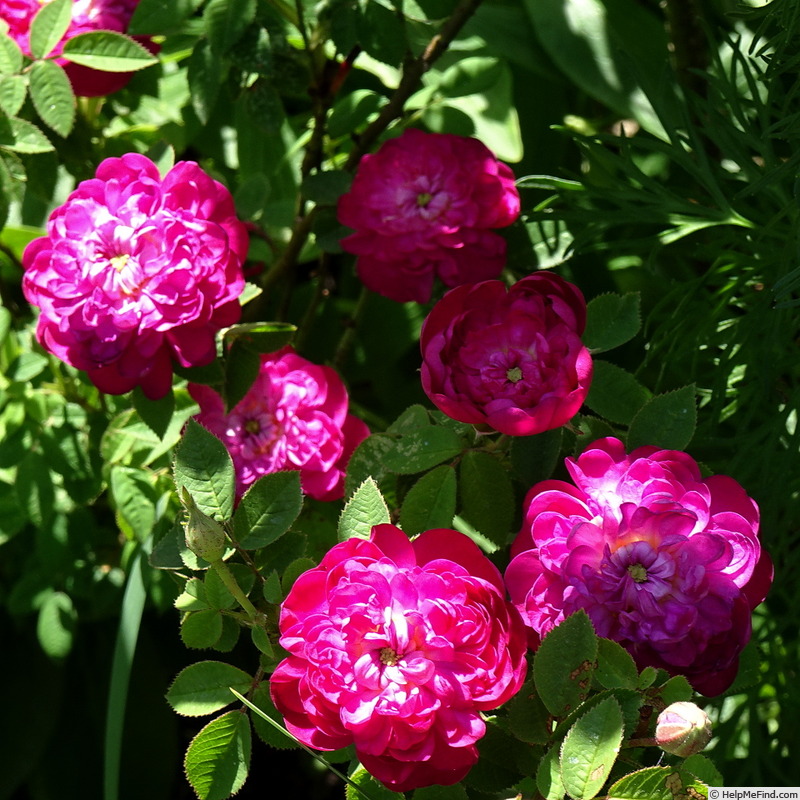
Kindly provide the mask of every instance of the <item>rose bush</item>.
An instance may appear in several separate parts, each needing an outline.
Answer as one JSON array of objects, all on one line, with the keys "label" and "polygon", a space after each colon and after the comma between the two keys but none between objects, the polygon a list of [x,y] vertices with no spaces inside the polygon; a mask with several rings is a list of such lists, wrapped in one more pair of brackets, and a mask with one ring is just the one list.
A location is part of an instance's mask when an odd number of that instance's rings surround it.
[{"label": "rose bush", "polygon": [[353,450],[369,433],[366,424],[348,412],[348,394],[341,379],[333,368],[316,365],[293,352],[290,347],[274,353],[262,355],[260,373],[242,400],[226,415],[223,398],[208,386],[190,384],[189,391],[202,408],[196,419],[224,442],[230,453],[236,470],[238,495],[262,475],[284,470],[298,470],[300,474],[303,492],[319,500],[340,499],[343,494],[345,467]]},{"label": "rose bush", "polygon": [[148,397],[159,398],[171,389],[173,359],[185,367],[208,364],[216,357],[215,333],[238,320],[241,311],[237,299],[245,286],[241,266],[249,244],[244,225],[237,219],[229,191],[192,162],[179,162],[162,179],[154,163],[142,155],[131,153],[104,160],[98,167],[95,178],[80,183],[64,204],[53,211],[47,224],[47,235],[31,242],[23,253],[23,290],[27,301],[41,309],[36,334],[43,347],[74,367],[87,371],[90,380],[105,393],[122,394],[139,385]]},{"label": "rose bush", "polygon": [[771,585],[772,565],[758,538],[759,512],[757,505],[733,479],[720,475],[702,479],[697,463],[683,452],[641,446],[628,455],[619,439],[609,438],[597,441],[576,458],[565,461],[575,485],[552,479],[535,485],[525,498],[524,523],[512,547],[513,558],[504,576],[511,596],[532,632],[532,645],[573,611],[585,608],[599,635],[617,641],[628,649],[640,666],[651,665],[688,678],[696,690],[711,696],[726,690],[737,673],[739,656],[751,634],[751,612],[763,599]]},{"label": "rose bush", "polygon": [[508,289],[502,281],[488,281],[452,289],[435,305],[423,324],[420,340],[423,361],[421,375],[423,389],[434,404],[451,418],[464,422],[487,425],[502,433],[519,436],[530,435],[561,426],[570,420],[580,408],[588,392],[592,374],[592,359],[580,337],[585,327],[586,307],[582,294],[576,286],[550,273],[538,272],[522,279]]},{"label": "rose bush", "polygon": [[[65,42],[79,34],[95,31],[125,32],[140,0],[76,0],[72,5],[72,18],[66,31],[50,55],[60,55]],[[125,87],[133,72],[107,72],[94,69],[59,58],[58,62],[65,70],[75,93],[80,96],[93,97],[106,95]],[[39,0],[0,0],[0,18],[8,23],[10,36],[16,41],[23,53],[30,56],[30,27],[34,17],[44,4]],[[136,37],[138,41],[152,51],[158,50],[149,37]]]},{"label": "rose bush", "polygon": [[340,241],[344,250],[357,256],[357,274],[368,288],[396,301],[429,301],[436,276],[450,287],[497,277],[505,265],[506,241],[491,229],[510,225],[519,215],[519,199],[511,169],[497,160],[488,148],[478,140],[451,134],[436,134],[408,128],[400,137],[387,141],[377,152],[362,159],[349,192],[341,196],[338,203],[339,220],[356,231]]},{"label": "rose bush", "polygon": [[525,676],[525,632],[516,610],[506,600],[500,573],[471,540],[454,530],[428,530],[412,541],[396,527],[386,524],[373,527],[370,539],[351,538],[333,547],[318,566],[300,576],[284,601],[280,614],[281,644],[291,654],[278,666],[270,681],[272,696],[293,735],[311,747],[328,751],[355,743],[357,755],[366,769],[394,791],[403,791],[436,783],[448,785],[460,781],[477,760],[476,741],[484,735],[485,725],[480,713],[500,706],[517,692]]}]

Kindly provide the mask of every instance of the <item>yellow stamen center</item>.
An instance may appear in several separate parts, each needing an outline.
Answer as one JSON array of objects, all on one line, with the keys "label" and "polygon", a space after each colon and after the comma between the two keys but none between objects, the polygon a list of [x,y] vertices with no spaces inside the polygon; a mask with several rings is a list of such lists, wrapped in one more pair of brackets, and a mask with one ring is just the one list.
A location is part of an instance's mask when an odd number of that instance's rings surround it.
[{"label": "yellow stamen center", "polygon": [[389,666],[393,666],[397,664],[399,660],[399,656],[391,647],[385,647],[380,650],[379,658],[382,664]]},{"label": "yellow stamen center", "polygon": [[116,256],[111,257],[110,262],[112,266],[117,272],[121,272],[126,265],[130,257],[129,254],[121,254]]},{"label": "yellow stamen center", "polygon": [[522,379],[523,375],[522,370],[518,367],[512,367],[507,370],[507,376],[508,380],[516,384],[518,382]]},{"label": "yellow stamen center", "polygon": [[432,199],[432,194],[425,192],[418,194],[417,203],[418,207],[423,208],[429,204]]}]

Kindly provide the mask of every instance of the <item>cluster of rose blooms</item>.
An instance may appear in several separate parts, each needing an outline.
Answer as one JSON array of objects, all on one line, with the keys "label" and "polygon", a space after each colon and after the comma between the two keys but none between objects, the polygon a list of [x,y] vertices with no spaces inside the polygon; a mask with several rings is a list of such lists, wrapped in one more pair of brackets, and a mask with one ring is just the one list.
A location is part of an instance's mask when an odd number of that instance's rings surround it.
[{"label": "cluster of rose blooms", "polygon": [[[600,634],[623,644],[639,663],[686,675],[698,691],[715,695],[730,686],[749,635],[751,611],[763,598],[771,582],[771,562],[758,543],[758,506],[732,478],[705,477],[686,453],[644,447],[627,454],[621,441],[611,438],[593,443],[566,465],[573,483],[549,479],[530,488],[505,577],[467,536],[449,529],[430,530],[411,540],[395,525],[376,525],[369,540],[351,539],[334,546],[318,566],[300,576],[281,607],[281,644],[289,654],[271,677],[272,695],[291,732],[308,746],[331,751],[354,743],[359,759],[372,774],[395,791],[460,781],[478,758],[476,743],[486,731],[482,713],[498,708],[520,689],[526,674],[526,652],[566,616],[583,608]],[[550,272],[536,272],[510,285],[498,279],[505,264],[505,240],[493,229],[511,224],[520,212],[512,171],[475,139],[409,130],[363,159],[350,190],[339,202],[340,220],[354,230],[341,244],[357,257],[357,272],[367,287],[397,301],[429,302],[438,279],[451,289],[432,307],[421,332],[422,386],[434,405],[454,419],[517,437],[565,425],[581,408],[591,380],[592,358],[581,341],[587,309],[579,288]],[[144,155],[130,154],[101,163],[94,178],[81,183],[48,220],[47,233],[25,249],[23,288],[28,301],[40,308],[37,337],[44,348],[80,370],[103,392],[122,394],[138,386],[151,399],[170,392],[174,363],[187,367],[209,364],[216,356],[216,334],[239,319],[247,236],[227,189],[189,161],[176,164],[164,177]],[[240,494],[262,474],[298,469],[304,493],[319,500],[340,499],[348,456],[370,431],[348,410],[348,392],[337,373],[286,349],[262,357],[261,372],[247,395],[227,414],[221,397],[210,387],[189,385],[201,409],[197,419],[227,445],[235,466]]]}]

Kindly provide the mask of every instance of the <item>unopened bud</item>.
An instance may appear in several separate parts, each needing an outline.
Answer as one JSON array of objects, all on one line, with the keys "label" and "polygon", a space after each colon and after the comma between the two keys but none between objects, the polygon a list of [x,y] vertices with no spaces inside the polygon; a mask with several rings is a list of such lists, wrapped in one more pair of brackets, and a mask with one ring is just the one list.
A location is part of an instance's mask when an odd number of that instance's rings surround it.
[{"label": "unopened bud", "polygon": [[656,742],[661,749],[668,753],[684,758],[700,752],[705,748],[712,736],[712,729],[711,722],[707,714],[694,703],[682,701],[673,703],[661,712],[657,719],[655,737]]},{"label": "unopened bud", "polygon": [[216,521],[198,509],[190,493],[182,486],[181,493],[181,499],[188,513],[188,518],[184,524],[186,545],[197,556],[209,562],[215,562],[223,557],[226,547],[226,537],[222,526]]}]

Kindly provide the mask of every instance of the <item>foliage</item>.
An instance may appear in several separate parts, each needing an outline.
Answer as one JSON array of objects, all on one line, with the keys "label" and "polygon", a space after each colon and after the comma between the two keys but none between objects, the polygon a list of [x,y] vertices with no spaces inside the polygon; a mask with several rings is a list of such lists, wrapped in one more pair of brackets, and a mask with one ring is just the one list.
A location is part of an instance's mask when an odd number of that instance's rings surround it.
[{"label": "foliage", "polygon": [[[295,580],[339,540],[368,536],[372,524],[395,521],[409,534],[450,526],[470,536],[502,570],[528,488],[563,473],[562,461],[601,436],[690,451],[708,472],[734,476],[760,504],[763,542],[777,564],[774,591],[758,610],[737,681],[723,697],[700,701],[683,678],[636,666],[621,646],[596,636],[584,614],[574,615],[544,638],[521,693],[488,720],[478,763],[462,785],[416,789],[412,800],[483,800],[521,796],[653,799],[705,795],[707,785],[797,785],[797,643],[794,619],[800,563],[792,538],[800,525],[798,295],[800,2],[741,3],[718,0],[515,0],[141,0],[126,34],[87,33],[66,42],[61,58],[93,69],[135,72],[128,86],[105,98],[77,98],[53,50],[67,28],[67,0],[42,5],[28,58],[8,35],[0,34],[0,624],[5,637],[0,797],[176,797],[190,785],[201,799],[255,795],[285,771],[289,797],[397,798],[356,765],[350,749],[313,755],[345,777],[333,786],[285,730],[268,694],[268,676],[284,655],[278,641],[279,607]],[[548,268],[578,284],[589,301],[585,343],[595,356],[593,382],[582,411],[565,427],[528,437],[489,436],[432,409],[419,385],[419,331],[431,304],[398,303],[363,290],[339,242],[347,233],[335,209],[362,157],[408,126],[476,137],[515,170],[524,214],[502,233],[508,245],[507,283]],[[49,214],[105,157],[144,152],[165,172],[177,160],[192,160],[229,188],[250,235],[243,320],[220,336],[217,360],[205,367],[179,368],[167,398],[102,395],[81,372],[46,353],[34,339],[35,317],[20,291],[22,251],[43,229]],[[323,502],[304,496],[294,471],[264,476],[237,503],[233,465],[221,442],[190,419],[198,411],[187,382],[212,386],[231,407],[248,392],[260,357],[289,343],[310,360],[337,368],[350,390],[350,409],[373,430],[350,457],[343,501]],[[674,701],[701,702],[715,724],[708,755],[680,761],[651,747],[653,715]],[[223,532],[222,547],[199,556],[184,528],[189,517],[196,528]],[[156,37],[157,57],[133,37]],[[105,772],[86,776],[87,760]]]}]

